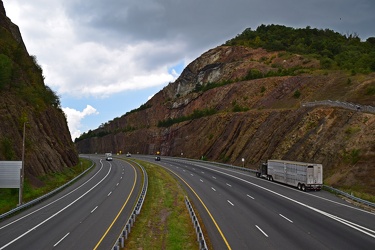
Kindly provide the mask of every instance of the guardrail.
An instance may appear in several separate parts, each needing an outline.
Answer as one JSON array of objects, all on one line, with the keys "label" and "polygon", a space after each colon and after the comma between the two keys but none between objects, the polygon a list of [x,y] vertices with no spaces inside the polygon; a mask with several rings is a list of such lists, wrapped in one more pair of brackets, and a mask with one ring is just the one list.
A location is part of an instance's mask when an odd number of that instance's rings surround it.
[{"label": "guardrail", "polygon": [[372,207],[375,208],[375,203],[369,202],[371,201],[364,200],[347,193],[342,191],[326,185],[323,185],[323,187],[330,190],[331,191],[344,196],[350,199],[355,201]]},{"label": "guardrail", "polygon": [[[329,189],[329,190],[338,194],[340,194],[348,198],[358,202],[369,206],[375,208],[375,203],[365,200],[361,199],[350,194],[332,187],[325,185],[323,185],[324,188]],[[238,170],[255,173],[257,170],[241,167],[236,166],[222,163],[214,162],[209,162],[210,164],[214,164],[220,166],[231,168]],[[193,159],[192,161],[202,162],[206,162],[207,164],[207,161],[205,161]],[[183,159],[185,158],[181,158],[179,159]]]},{"label": "guardrail", "polygon": [[325,101],[321,101],[307,102],[302,104],[303,107],[322,106],[326,106],[339,107],[352,110],[358,111],[371,113],[375,113],[375,107],[356,104],[351,103],[347,102],[334,101],[328,100],[323,100]]},{"label": "guardrail", "polygon": [[193,208],[190,203],[190,202],[186,196],[185,197],[185,203],[189,212],[193,224],[197,235],[197,240],[199,243],[199,248],[200,250],[204,250],[208,249],[207,246],[201,227],[198,220],[196,216]]},{"label": "guardrail", "polygon": [[148,178],[147,173],[143,167],[135,161],[131,161],[134,163],[138,165],[141,169],[143,173],[144,178],[142,191],[137,203],[134,209],[127,222],[119,236],[118,239],[111,249],[116,250],[120,250],[120,248],[124,248],[125,240],[127,240],[129,235],[131,231],[131,226],[132,228],[135,222],[136,218],[136,216],[140,213],[145,197],[147,193],[148,185]]},{"label": "guardrail", "polygon": [[94,165],[94,162],[90,167],[80,174],[65,184],[48,193],[33,200],[19,206],[5,213],[0,215],[0,221],[8,216],[13,214],[26,208],[34,205],[48,198],[65,188],[70,185],[82,176],[91,169]]}]

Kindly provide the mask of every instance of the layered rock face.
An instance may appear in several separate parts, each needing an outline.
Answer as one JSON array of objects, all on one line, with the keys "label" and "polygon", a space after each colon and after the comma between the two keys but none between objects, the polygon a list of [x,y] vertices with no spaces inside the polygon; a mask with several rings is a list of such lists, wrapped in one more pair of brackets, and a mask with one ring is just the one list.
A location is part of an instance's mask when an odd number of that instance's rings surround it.
[{"label": "layered rock face", "polygon": [[[85,139],[79,139],[76,143],[78,150],[83,153],[126,152],[145,154],[154,154],[159,151],[163,155],[188,157],[219,161],[242,166],[242,157],[245,161],[245,167],[255,168],[268,159],[280,159],[320,163],[324,165],[326,183],[330,185],[350,186],[357,185],[365,186],[370,194],[375,192],[375,114],[342,108],[320,105],[306,107],[304,103],[319,100],[335,100],[375,106],[374,96],[364,94],[366,89],[375,85],[375,74],[361,75],[353,75],[340,71],[324,71],[319,69],[319,62],[313,59],[281,52],[268,52],[262,49],[252,49],[239,46],[220,46],[205,53],[186,67],[179,78],[159,92],[141,108],[111,121],[94,131]],[[286,75],[282,73],[299,67],[297,74]]]},{"label": "layered rock face", "polygon": [[69,132],[65,115],[61,109],[59,100],[55,93],[48,87],[44,85],[44,78],[42,74],[42,70],[36,61],[36,57],[29,55],[23,42],[21,35],[17,26],[7,17],[2,1],[0,1],[0,117],[1,121],[0,128],[0,160],[22,160],[22,152],[23,130],[25,126],[25,173],[31,180],[35,177],[42,176],[48,173],[58,172],[66,168],[78,164],[78,155]]}]

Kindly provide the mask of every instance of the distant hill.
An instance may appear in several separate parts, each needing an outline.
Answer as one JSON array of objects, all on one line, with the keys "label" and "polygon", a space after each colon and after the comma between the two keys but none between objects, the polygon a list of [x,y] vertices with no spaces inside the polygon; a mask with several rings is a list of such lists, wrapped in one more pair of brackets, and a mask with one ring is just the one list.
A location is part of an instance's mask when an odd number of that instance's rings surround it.
[{"label": "distant hill", "polygon": [[[141,107],[104,124],[99,128],[84,134],[74,142],[81,153],[126,152],[148,154],[159,152],[164,155],[203,159],[223,162],[242,166],[242,158],[245,158],[245,167],[257,168],[261,162],[271,159],[280,159],[320,163],[324,165],[325,183],[338,187],[364,190],[375,195],[375,114],[359,108],[367,106],[371,108],[375,106],[375,76],[372,59],[366,55],[373,55],[375,49],[372,38],[364,42],[354,36],[346,37],[330,30],[296,29],[276,25],[262,26],[255,31],[247,29],[244,33],[229,41],[225,45],[209,50],[188,65],[177,80],[163,89]],[[353,103],[359,110],[329,105],[328,100]],[[314,101],[327,101],[320,105],[303,105]],[[336,41],[337,50],[330,50],[331,41]],[[351,54],[356,54],[357,60],[352,61]],[[332,51],[322,53],[321,49]],[[323,47],[318,47],[320,41]]]},{"label": "distant hill", "polygon": [[26,129],[25,152],[25,174],[33,184],[34,177],[42,176],[48,173],[57,172],[65,168],[78,164],[78,155],[68,130],[66,118],[60,106],[60,101],[58,97],[49,87],[44,84],[44,79],[42,69],[39,65],[35,56],[30,56],[27,51],[18,28],[7,16],[2,1],[0,1],[0,117],[1,121],[0,126],[0,160],[22,160],[22,148],[23,128],[24,124]]}]

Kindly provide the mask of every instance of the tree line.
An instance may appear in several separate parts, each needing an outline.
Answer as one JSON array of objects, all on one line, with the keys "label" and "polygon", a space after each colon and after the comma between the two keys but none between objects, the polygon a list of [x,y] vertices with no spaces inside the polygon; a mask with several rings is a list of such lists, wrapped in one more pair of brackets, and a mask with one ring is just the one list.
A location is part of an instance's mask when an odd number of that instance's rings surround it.
[{"label": "tree line", "polygon": [[360,73],[369,73],[375,71],[375,37],[369,37],[366,41],[362,41],[357,34],[348,34],[344,35],[329,29],[318,29],[307,26],[306,28],[293,28],[280,25],[261,25],[255,30],[248,28],[234,38],[224,43],[229,46],[240,45],[255,48],[263,48],[269,51],[284,51],[304,55],[311,55],[320,60],[321,67],[327,69],[342,69]]}]

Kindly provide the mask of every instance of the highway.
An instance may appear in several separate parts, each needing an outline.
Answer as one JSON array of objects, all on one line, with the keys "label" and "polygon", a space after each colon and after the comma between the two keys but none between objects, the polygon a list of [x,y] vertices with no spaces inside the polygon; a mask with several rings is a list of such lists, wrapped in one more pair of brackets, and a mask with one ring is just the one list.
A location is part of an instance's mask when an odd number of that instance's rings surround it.
[{"label": "highway", "polygon": [[131,214],[134,204],[138,197],[142,184],[142,175],[139,168],[121,160],[105,161],[103,156],[90,157],[96,164],[93,170],[65,189],[52,197],[10,218],[0,221],[0,250],[7,249],[111,249]]},{"label": "highway", "polygon": [[152,161],[167,169],[181,181],[188,191],[190,200],[196,208],[207,230],[206,235],[210,240],[213,249],[375,249],[375,214],[355,207],[332,194],[326,191],[310,192],[302,192],[295,188],[258,178],[252,173],[218,166],[205,162],[196,162],[175,158],[161,157],[161,161],[155,162],[153,157],[135,156],[145,160]]}]

